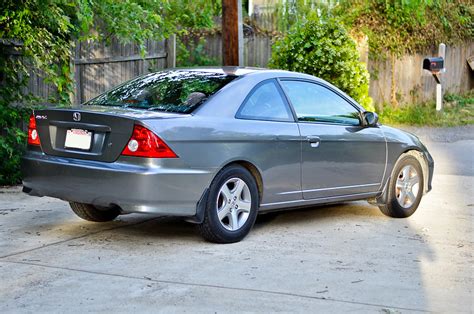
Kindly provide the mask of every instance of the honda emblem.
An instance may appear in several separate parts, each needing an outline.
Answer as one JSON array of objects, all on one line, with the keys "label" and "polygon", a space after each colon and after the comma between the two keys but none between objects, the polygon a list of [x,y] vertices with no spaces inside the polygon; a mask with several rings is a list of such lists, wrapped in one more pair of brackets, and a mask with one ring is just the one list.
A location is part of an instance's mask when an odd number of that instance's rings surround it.
[{"label": "honda emblem", "polygon": [[81,119],[81,114],[78,112],[74,112],[73,115],[73,120],[77,122],[79,122]]}]

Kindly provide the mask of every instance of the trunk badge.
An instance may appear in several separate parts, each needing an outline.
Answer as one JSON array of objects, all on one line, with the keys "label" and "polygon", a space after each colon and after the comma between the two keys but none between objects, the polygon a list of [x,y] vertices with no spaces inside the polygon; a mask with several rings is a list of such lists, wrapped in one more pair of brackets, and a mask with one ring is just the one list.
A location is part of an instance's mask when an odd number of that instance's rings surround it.
[{"label": "trunk badge", "polygon": [[77,122],[79,122],[81,119],[81,114],[78,112],[74,112],[73,115],[73,120]]}]

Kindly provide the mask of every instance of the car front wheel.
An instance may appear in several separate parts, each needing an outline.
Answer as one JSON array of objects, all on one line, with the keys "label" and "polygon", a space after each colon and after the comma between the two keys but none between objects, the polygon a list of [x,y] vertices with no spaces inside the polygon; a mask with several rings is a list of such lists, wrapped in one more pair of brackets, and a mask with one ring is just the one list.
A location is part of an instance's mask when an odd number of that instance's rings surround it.
[{"label": "car front wheel", "polygon": [[403,218],[411,216],[417,209],[422,198],[424,182],[422,168],[420,164],[416,158],[412,156],[403,156],[397,164],[390,181],[388,195],[386,204],[379,206],[382,213],[388,216],[398,218]]},{"label": "car front wheel", "polygon": [[248,170],[238,165],[232,165],[219,172],[211,184],[203,223],[198,226],[200,232],[203,237],[211,242],[222,243],[230,243],[237,242],[243,239],[250,231],[255,222],[258,208],[258,189],[254,178]]}]

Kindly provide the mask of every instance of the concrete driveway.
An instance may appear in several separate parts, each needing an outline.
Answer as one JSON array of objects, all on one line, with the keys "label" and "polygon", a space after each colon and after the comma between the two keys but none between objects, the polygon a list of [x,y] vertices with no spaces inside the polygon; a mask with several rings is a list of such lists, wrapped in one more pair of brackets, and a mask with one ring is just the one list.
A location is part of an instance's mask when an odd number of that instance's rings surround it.
[{"label": "concrete driveway", "polygon": [[418,211],[408,219],[393,219],[383,216],[377,208],[364,202],[357,202],[261,216],[252,232],[243,242],[229,245],[219,245],[203,242],[192,225],[171,218],[127,215],[114,222],[99,224],[82,221],[73,214],[66,203],[55,199],[30,197],[20,193],[20,187],[0,189],[0,313],[37,312],[213,312],[347,312],[469,312],[473,312],[473,294],[474,126],[452,129],[414,129],[424,140],[435,158],[435,173],[432,192],[425,196]]}]

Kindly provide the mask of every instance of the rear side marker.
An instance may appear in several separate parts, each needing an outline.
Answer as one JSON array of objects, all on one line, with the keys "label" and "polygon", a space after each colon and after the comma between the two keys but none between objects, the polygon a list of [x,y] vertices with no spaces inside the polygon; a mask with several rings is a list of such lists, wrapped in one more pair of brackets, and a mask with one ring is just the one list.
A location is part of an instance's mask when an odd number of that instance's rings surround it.
[{"label": "rear side marker", "polygon": [[154,158],[179,158],[158,136],[145,127],[137,124],[134,127],[132,135],[127,145],[122,152],[122,155],[129,156],[141,157]]}]

